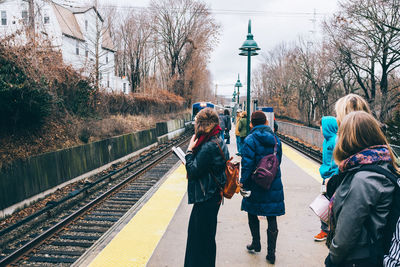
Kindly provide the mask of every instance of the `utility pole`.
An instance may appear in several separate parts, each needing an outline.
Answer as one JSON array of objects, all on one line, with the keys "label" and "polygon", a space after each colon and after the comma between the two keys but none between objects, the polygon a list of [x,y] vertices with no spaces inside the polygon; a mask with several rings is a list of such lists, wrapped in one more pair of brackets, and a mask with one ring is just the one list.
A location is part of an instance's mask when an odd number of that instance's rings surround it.
[{"label": "utility pole", "polygon": [[28,4],[29,22],[29,35],[28,33],[31,42],[34,43],[35,39],[35,22],[34,5],[34,0],[28,0]]},{"label": "utility pole", "polygon": [[215,87],[215,97],[216,101],[215,99],[216,104],[218,104],[218,94],[217,96],[218,88],[218,84],[216,84]]},{"label": "utility pole", "polygon": [[95,78],[96,90],[99,90],[100,84],[100,69],[99,71],[100,63],[100,50],[99,52],[101,29],[99,23],[99,19],[97,14],[98,6],[98,0],[95,1],[96,15],[95,13],[96,19],[96,27],[95,54]]},{"label": "utility pole", "polygon": [[309,47],[313,46],[316,39],[316,24],[317,20],[316,15],[316,9],[314,9],[313,18],[309,20],[311,21],[313,25],[313,29],[311,31],[310,29],[311,36],[311,40],[307,42]]}]

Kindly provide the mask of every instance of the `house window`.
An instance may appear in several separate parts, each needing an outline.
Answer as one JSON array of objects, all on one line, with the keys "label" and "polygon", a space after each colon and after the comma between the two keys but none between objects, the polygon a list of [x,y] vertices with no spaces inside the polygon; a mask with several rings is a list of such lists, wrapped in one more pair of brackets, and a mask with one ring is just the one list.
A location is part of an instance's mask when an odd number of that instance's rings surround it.
[{"label": "house window", "polygon": [[110,62],[109,61],[108,53],[107,51],[106,58],[106,63]]},{"label": "house window", "polygon": [[85,31],[88,31],[88,22],[89,21],[85,20]]},{"label": "house window", "polygon": [[88,48],[88,44],[86,42],[85,45],[85,57],[87,58],[89,54]]},{"label": "house window", "polygon": [[28,24],[28,12],[27,10],[23,10],[21,16],[22,14],[22,18],[23,24],[26,24],[24,25]]},{"label": "house window", "polygon": [[6,11],[1,11],[1,25],[7,25],[7,15]]},{"label": "house window", "polygon": [[99,79],[102,80],[103,78],[102,72],[99,72]]},{"label": "house window", "polygon": [[123,93],[126,93],[126,83],[123,83]]},{"label": "house window", "polygon": [[107,73],[107,87],[110,87],[110,75],[111,74]]},{"label": "house window", "polygon": [[79,41],[76,41],[76,55],[79,55]]},{"label": "house window", "polygon": [[48,10],[45,10],[44,13],[44,24],[49,24],[50,23],[50,19]]}]

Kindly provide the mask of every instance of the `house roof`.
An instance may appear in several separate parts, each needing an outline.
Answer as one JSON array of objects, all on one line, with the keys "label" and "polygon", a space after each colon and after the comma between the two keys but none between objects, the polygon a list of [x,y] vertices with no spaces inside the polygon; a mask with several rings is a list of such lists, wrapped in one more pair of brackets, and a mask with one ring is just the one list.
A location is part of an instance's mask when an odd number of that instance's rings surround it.
[{"label": "house roof", "polygon": [[104,29],[103,27],[102,34],[102,46],[103,48],[111,51],[116,52],[116,49],[111,37],[111,35],[109,29]]},{"label": "house roof", "polygon": [[72,11],[53,2],[53,6],[57,20],[60,26],[61,30],[63,34],[76,39],[83,41],[85,41],[84,37],[81,31],[78,23]]},{"label": "house roof", "polygon": [[[74,14],[85,13],[93,8],[96,13],[103,22],[103,20],[100,15],[97,11],[95,7],[66,8],[60,5],[53,2],[54,11],[57,19],[61,28],[62,33],[67,36],[83,41],[86,41],[83,35],[79,25]],[[103,28],[102,31],[102,47],[113,52],[116,52],[116,49],[111,37],[110,30]]]},{"label": "house roof", "polygon": [[93,9],[97,14],[101,21],[104,22],[103,18],[102,17],[98,11],[95,6],[88,6],[84,7],[71,7],[70,10],[75,14],[85,13],[90,10]]}]

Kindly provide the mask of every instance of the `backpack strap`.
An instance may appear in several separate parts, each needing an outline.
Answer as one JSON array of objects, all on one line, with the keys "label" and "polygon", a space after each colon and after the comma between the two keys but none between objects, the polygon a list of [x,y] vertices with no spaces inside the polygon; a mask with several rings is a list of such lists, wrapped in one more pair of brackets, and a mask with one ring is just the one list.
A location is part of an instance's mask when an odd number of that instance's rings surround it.
[{"label": "backpack strap", "polygon": [[[220,183],[219,183],[214,175],[210,169],[210,173],[214,180],[216,184],[220,189],[221,200],[219,204],[224,203],[224,198],[223,191],[224,189]],[[221,147],[218,142],[219,141],[213,142],[215,141],[211,141],[216,144],[217,144],[218,147],[221,155],[225,162],[227,161]]]},{"label": "backpack strap", "polygon": [[274,154],[276,157],[277,153],[277,146],[278,142],[277,141],[276,136],[277,135],[273,134],[275,141],[274,150]]},{"label": "backpack strap", "polygon": [[395,186],[400,187],[398,180],[400,177],[394,173],[393,172],[394,170],[389,171],[382,167],[378,165],[374,164],[366,164],[368,165],[364,165],[358,170],[366,170],[374,172],[381,174],[390,179],[390,180]]},{"label": "backpack strap", "polygon": [[227,161],[224,153],[222,150],[222,149],[218,142],[211,141],[216,144],[217,144],[218,147],[221,155],[225,162]]}]

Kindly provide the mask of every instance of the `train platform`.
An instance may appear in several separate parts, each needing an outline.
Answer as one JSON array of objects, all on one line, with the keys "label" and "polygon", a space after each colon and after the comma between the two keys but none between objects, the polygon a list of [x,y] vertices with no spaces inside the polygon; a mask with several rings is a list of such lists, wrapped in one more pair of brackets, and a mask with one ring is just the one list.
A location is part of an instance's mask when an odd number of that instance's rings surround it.
[{"label": "train platform", "polygon": [[[192,206],[187,204],[186,185],[186,173],[183,165],[179,162],[143,200],[137,205],[109,231],[88,251],[76,262],[73,266],[90,266],[94,267],[103,266],[183,266],[189,218]],[[320,231],[320,222],[308,206],[318,194],[320,189],[319,165],[288,146],[283,144],[283,157],[281,166],[285,197],[286,215],[278,217],[279,236],[278,236],[275,266],[322,266],[328,250],[323,242],[315,242],[312,237]],[[267,222],[265,218],[260,220],[262,249],[260,253],[251,254],[247,252],[246,245],[251,241],[246,212],[240,210],[242,197],[236,194],[231,200],[225,200],[219,211],[216,240],[217,246],[216,266],[264,266],[269,264],[265,261],[266,249],[266,236]],[[231,155],[236,155],[236,146],[234,132],[232,130],[231,143],[228,147]],[[241,158],[234,156],[238,161]]]}]

